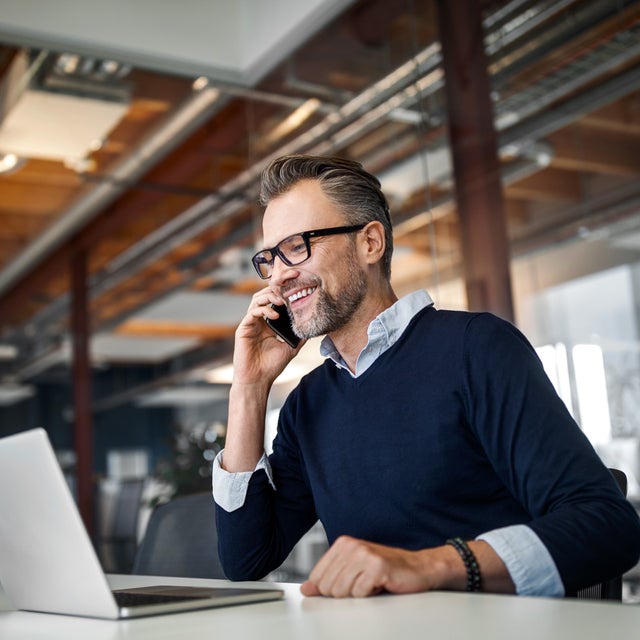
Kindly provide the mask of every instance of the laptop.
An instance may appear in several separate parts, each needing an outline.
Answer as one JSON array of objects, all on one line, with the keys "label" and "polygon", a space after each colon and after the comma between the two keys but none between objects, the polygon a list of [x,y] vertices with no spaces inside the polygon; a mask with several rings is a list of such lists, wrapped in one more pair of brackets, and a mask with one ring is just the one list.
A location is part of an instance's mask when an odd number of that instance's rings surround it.
[{"label": "laptop", "polygon": [[215,588],[177,587],[160,584],[141,588],[112,591],[87,533],[47,435],[43,429],[35,429],[0,439],[0,584],[15,607],[21,610],[113,619],[126,618],[274,600],[284,597],[283,591],[265,583],[265,588],[245,588],[231,584]]}]

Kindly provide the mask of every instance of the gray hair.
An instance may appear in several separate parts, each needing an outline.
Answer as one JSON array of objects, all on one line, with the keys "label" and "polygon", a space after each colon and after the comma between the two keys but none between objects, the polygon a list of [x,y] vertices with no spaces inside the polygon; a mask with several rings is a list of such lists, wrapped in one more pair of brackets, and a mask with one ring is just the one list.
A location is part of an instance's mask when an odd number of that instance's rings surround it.
[{"label": "gray hair", "polygon": [[363,169],[360,163],[342,158],[299,155],[288,155],[273,160],[262,172],[259,202],[262,206],[267,206],[271,200],[286,193],[300,181],[310,179],[317,180],[326,196],[339,207],[349,225],[363,224],[373,221],[382,223],[385,233],[385,250],[381,263],[385,275],[389,280],[391,271],[391,259],[393,251],[393,235],[388,203],[377,178]]}]

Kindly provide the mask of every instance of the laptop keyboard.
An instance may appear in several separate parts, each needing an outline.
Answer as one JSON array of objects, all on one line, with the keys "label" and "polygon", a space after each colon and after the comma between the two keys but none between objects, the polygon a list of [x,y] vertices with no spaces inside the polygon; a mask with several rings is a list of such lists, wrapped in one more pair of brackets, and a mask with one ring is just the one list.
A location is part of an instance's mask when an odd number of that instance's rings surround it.
[{"label": "laptop keyboard", "polygon": [[198,599],[198,596],[180,595],[172,595],[128,592],[120,591],[115,591],[113,594],[119,607],[127,607],[178,602]]}]

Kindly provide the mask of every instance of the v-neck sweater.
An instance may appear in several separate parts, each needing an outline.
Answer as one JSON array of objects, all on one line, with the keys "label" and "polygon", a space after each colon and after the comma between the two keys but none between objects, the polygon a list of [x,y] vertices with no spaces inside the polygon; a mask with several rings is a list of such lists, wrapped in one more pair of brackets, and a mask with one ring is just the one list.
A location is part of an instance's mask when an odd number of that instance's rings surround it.
[{"label": "v-neck sweater", "polygon": [[636,562],[640,551],[640,520],[555,392],[532,346],[514,326],[488,313],[441,311],[428,306],[415,316],[397,342],[356,379],[329,360],[304,377],[282,407],[270,462],[276,491],[272,489],[263,470],[252,475],[244,506],[231,514],[218,507],[219,550],[225,571],[232,579],[255,579],[278,567],[302,535],[320,518],[330,542],[344,534],[410,550],[440,545],[455,535],[469,540],[486,531],[513,524],[526,524],[535,532],[551,554],[568,593],[620,573]]}]

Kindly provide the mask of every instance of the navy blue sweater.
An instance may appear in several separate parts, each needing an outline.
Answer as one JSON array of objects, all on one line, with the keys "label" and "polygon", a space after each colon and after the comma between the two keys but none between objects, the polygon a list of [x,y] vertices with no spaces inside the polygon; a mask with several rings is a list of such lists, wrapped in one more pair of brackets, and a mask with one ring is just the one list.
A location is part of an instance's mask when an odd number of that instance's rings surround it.
[{"label": "navy blue sweater", "polygon": [[438,311],[430,307],[419,312],[397,342],[357,379],[328,361],[304,377],[283,406],[270,460],[277,491],[273,491],[263,470],[253,474],[244,506],[230,514],[218,507],[219,552],[226,574],[233,579],[258,579],[279,566],[302,535],[320,518],[331,542],[343,534],[412,550],[443,544],[448,537],[461,536],[467,540],[497,527],[523,523],[531,527],[550,551],[568,593],[621,573],[635,564],[640,553],[640,520],[553,389],[531,345],[516,328],[490,314]]}]

